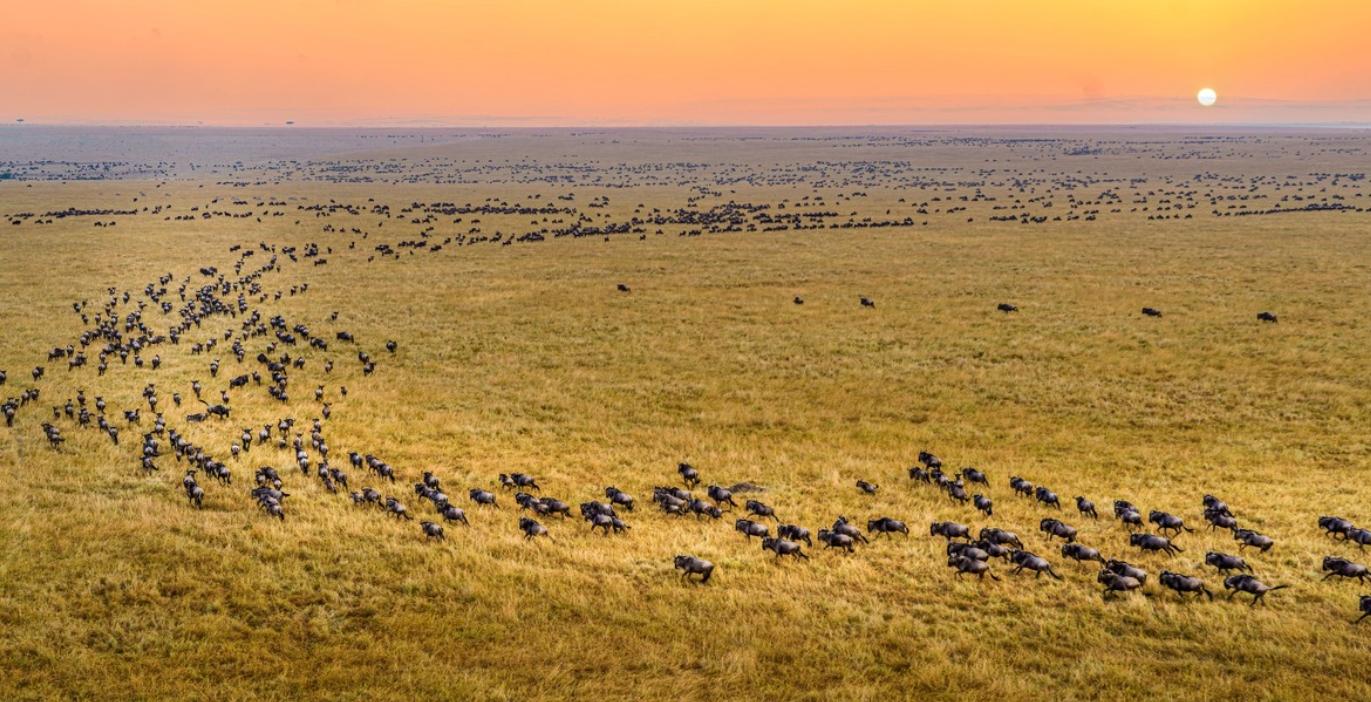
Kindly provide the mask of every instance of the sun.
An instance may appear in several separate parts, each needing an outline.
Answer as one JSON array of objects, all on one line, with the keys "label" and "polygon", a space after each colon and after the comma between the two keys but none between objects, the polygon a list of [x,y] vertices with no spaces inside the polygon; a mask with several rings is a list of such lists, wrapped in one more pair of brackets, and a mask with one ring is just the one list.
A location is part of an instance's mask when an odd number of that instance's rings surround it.
[{"label": "sun", "polygon": [[1218,95],[1214,89],[1205,87],[1199,90],[1196,95],[1196,99],[1201,106],[1208,107],[1213,106],[1217,101]]}]

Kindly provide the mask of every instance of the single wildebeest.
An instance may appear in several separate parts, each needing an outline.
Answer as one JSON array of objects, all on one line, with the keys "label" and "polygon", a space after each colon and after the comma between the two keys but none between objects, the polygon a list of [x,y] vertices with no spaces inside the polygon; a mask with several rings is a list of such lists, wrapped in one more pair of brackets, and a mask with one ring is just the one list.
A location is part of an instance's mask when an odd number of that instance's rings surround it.
[{"label": "single wildebeest", "polygon": [[681,476],[687,487],[693,487],[700,482],[699,471],[687,463],[678,463],[678,472]]},{"label": "single wildebeest", "polygon": [[1014,533],[1003,529],[992,527],[985,527],[980,530],[978,538],[995,544],[1010,545],[1018,549],[1022,549],[1023,545],[1019,537]]},{"label": "single wildebeest", "polygon": [[972,501],[977,510],[988,516],[993,516],[993,503],[991,499],[978,493],[972,496]]},{"label": "single wildebeest", "polygon": [[942,462],[937,456],[927,451],[920,451],[917,457],[918,462],[930,469],[941,468]]},{"label": "single wildebeest", "polygon": [[765,550],[771,550],[776,554],[775,558],[778,559],[788,555],[808,560],[808,556],[804,554],[800,545],[794,542],[782,539],[768,537],[762,539],[762,548]]},{"label": "single wildebeest", "polygon": [[706,503],[702,500],[696,499],[690,502],[689,507],[690,511],[694,513],[698,519],[705,516],[715,519],[719,519],[722,515],[722,511],[717,506]]},{"label": "single wildebeest", "polygon": [[1150,534],[1139,534],[1135,533],[1130,535],[1130,545],[1137,547],[1145,551],[1160,551],[1170,555],[1175,555],[1185,550],[1174,544],[1167,538],[1162,536]]},{"label": "single wildebeest", "polygon": [[1222,574],[1228,574],[1231,570],[1245,571],[1251,573],[1252,569],[1241,557],[1213,551],[1208,551],[1205,557],[1205,564],[1215,567]]},{"label": "single wildebeest", "polygon": [[1250,546],[1258,549],[1265,554],[1274,545],[1274,541],[1269,537],[1248,529],[1235,529],[1233,532],[1235,540],[1240,542],[1240,550]]},{"label": "single wildebeest", "polygon": [[793,303],[797,305],[803,305],[805,300],[800,296],[794,296]]},{"label": "single wildebeest", "polygon": [[1162,312],[1158,309],[1151,307],[1142,307],[1142,314],[1146,316],[1155,317],[1161,317],[1163,316]]},{"label": "single wildebeest", "polygon": [[874,495],[879,490],[877,485],[864,480],[856,480],[856,487],[863,492],[869,495]]},{"label": "single wildebeest", "polygon": [[1009,483],[1016,495],[1031,497],[1034,495],[1034,487],[1032,483],[1018,476],[1011,476]]},{"label": "single wildebeest", "polygon": [[1143,524],[1143,518],[1140,511],[1131,507],[1120,511],[1116,511],[1116,516],[1130,531],[1136,528],[1142,528]]},{"label": "single wildebeest", "polygon": [[970,529],[965,525],[954,522],[949,522],[936,521],[931,523],[930,528],[930,536],[943,536],[949,541],[955,538],[962,538],[970,540]]},{"label": "single wildebeest", "polygon": [[1213,594],[1199,577],[1187,576],[1169,571],[1163,571],[1160,575],[1159,580],[1162,585],[1177,592],[1182,597],[1187,593],[1194,593],[1197,598],[1207,596],[1212,602]]},{"label": "single wildebeest", "polygon": [[1352,579],[1357,579],[1365,583],[1368,576],[1368,567],[1340,557],[1328,556],[1323,559],[1322,570],[1329,572],[1322,580],[1335,576]]},{"label": "single wildebeest", "polygon": [[901,521],[886,517],[880,517],[880,518],[869,520],[867,526],[868,533],[874,533],[878,536],[883,534],[902,533],[907,536],[909,535],[909,528]]},{"label": "single wildebeest", "polygon": [[460,508],[449,504],[443,509],[439,511],[444,520],[450,522],[460,522],[465,525],[470,526],[464,511]]},{"label": "single wildebeest", "polygon": [[970,573],[983,580],[986,574],[996,581],[1001,580],[990,571],[989,564],[983,560],[979,560],[962,555],[948,555],[948,566],[956,569],[956,577],[960,578],[964,574]]},{"label": "single wildebeest", "polygon": [[985,473],[973,467],[964,467],[962,470],[962,475],[968,483],[985,485],[989,486],[988,478]]},{"label": "single wildebeest", "polygon": [[629,494],[620,490],[615,487],[611,486],[606,488],[605,495],[613,504],[622,506],[632,513],[634,506],[634,498]]},{"label": "single wildebeest", "polygon": [[1210,525],[1210,531],[1220,528],[1236,529],[1238,525],[1237,519],[1226,511],[1222,511],[1206,508],[1204,512],[1204,518]]},{"label": "single wildebeest", "polygon": [[677,555],[674,559],[674,569],[683,571],[682,578],[689,580],[689,576],[693,574],[698,574],[702,576],[699,582],[703,584],[708,582],[715,567],[711,562],[693,556],[683,555]]},{"label": "single wildebeest", "polygon": [[423,532],[428,539],[439,540],[445,540],[445,535],[442,526],[433,522],[427,521],[422,521],[420,525]]},{"label": "single wildebeest", "polygon": [[753,537],[759,537],[764,539],[769,536],[769,528],[765,525],[746,519],[739,519],[735,521],[735,530],[744,534],[748,541]]},{"label": "single wildebeest", "polygon": [[1157,510],[1152,510],[1149,514],[1148,521],[1156,525],[1159,532],[1166,533],[1171,532],[1178,535],[1182,530],[1193,533],[1193,529],[1185,526],[1183,519],[1177,516]]},{"label": "single wildebeest", "polygon": [[1015,574],[1027,569],[1035,572],[1035,579],[1046,573],[1053,578],[1059,580],[1063,580],[1052,568],[1047,560],[1029,552],[1021,550],[1014,550],[1010,556],[1010,561],[1017,565],[1011,572]]},{"label": "single wildebeest", "polygon": [[[1007,559],[1011,554],[1013,549],[1005,545],[997,544],[983,539],[969,542],[970,545],[984,552],[991,558],[1003,558]],[[952,544],[958,542],[948,542]]]},{"label": "single wildebeest", "polygon": [[1213,510],[1225,514],[1232,514],[1227,504],[1212,494],[1205,494],[1202,499],[1202,504],[1206,510]]},{"label": "single wildebeest", "polygon": [[1224,581],[1224,588],[1232,591],[1229,595],[1230,600],[1240,592],[1245,592],[1253,595],[1253,599],[1249,606],[1253,606],[1262,601],[1267,593],[1289,587],[1288,585],[1269,586],[1262,583],[1252,575],[1241,574],[1227,577]]},{"label": "single wildebeest", "polygon": [[1104,562],[1104,568],[1109,571],[1135,579],[1145,584],[1147,577],[1147,572],[1144,570],[1124,561],[1114,559],[1110,559]]},{"label": "single wildebeest", "polygon": [[859,300],[862,307],[875,308],[875,301],[865,296],[860,296]]},{"label": "single wildebeest", "polygon": [[1047,506],[1052,506],[1061,509],[1060,501],[1056,493],[1042,486],[1038,486],[1035,492],[1035,497],[1037,501]]},{"label": "single wildebeest", "polygon": [[1106,600],[1111,593],[1120,592],[1126,593],[1141,588],[1142,583],[1134,578],[1116,573],[1106,569],[1102,569],[1097,576],[1097,581],[1105,586],[1102,595]]},{"label": "single wildebeest", "polygon": [[497,506],[496,497],[493,493],[477,488],[472,488],[469,492],[469,496],[471,500],[479,505],[488,505]]},{"label": "single wildebeest", "polygon": [[1006,314],[1018,311],[1018,306],[1008,303],[999,303],[996,309]]},{"label": "single wildebeest", "polygon": [[1056,537],[1061,538],[1068,542],[1074,542],[1076,537],[1077,531],[1074,527],[1067,525],[1059,520],[1051,518],[1047,518],[1040,521],[1040,530],[1046,533],[1050,537]]},{"label": "single wildebeest", "polygon": [[945,551],[947,556],[962,556],[983,561],[988,561],[991,556],[989,552],[980,548],[973,543],[967,542],[947,542]]},{"label": "single wildebeest", "polygon": [[773,508],[757,500],[748,500],[745,504],[747,511],[751,514],[760,517],[769,517],[779,522],[779,518],[775,514]]},{"label": "single wildebeest", "polygon": [[1371,595],[1361,595],[1359,602],[1359,611],[1362,612],[1361,616],[1352,623],[1357,624],[1368,617],[1371,617]]},{"label": "single wildebeest", "polygon": [[519,528],[524,534],[526,540],[531,540],[539,536],[548,536],[548,529],[530,517],[521,517],[519,521]]},{"label": "single wildebeest", "polygon": [[1347,532],[1346,540],[1357,544],[1363,551],[1367,545],[1371,545],[1371,529],[1361,528],[1353,528]]},{"label": "single wildebeest", "polygon": [[736,508],[737,506],[733,499],[731,491],[716,485],[710,485],[707,489],[707,495],[717,504],[721,505],[725,503]]},{"label": "single wildebeest", "polygon": [[1257,314],[1257,318],[1261,321],[1272,323],[1274,323],[1278,321],[1277,315],[1269,311],[1263,311]]},{"label": "single wildebeest", "polygon": [[1072,559],[1079,562],[1086,561],[1097,561],[1103,564],[1105,561],[1100,554],[1098,550],[1078,543],[1067,543],[1062,545],[1061,552],[1063,557]]},{"label": "single wildebeest", "polygon": [[789,524],[782,524],[777,527],[777,535],[783,538],[798,542],[801,541],[805,542],[808,546],[812,547],[813,543],[808,529],[797,525]]},{"label": "single wildebeest", "polygon": [[1333,536],[1340,536],[1345,540],[1348,535],[1355,527],[1351,521],[1340,517],[1332,516],[1321,516],[1318,520],[1318,525],[1325,531],[1326,535]]},{"label": "single wildebeest", "polygon": [[834,532],[827,529],[820,529],[817,534],[820,541],[826,544],[826,548],[841,548],[846,550],[851,554],[854,550],[854,540],[851,536]]},{"label": "single wildebeest", "polygon": [[630,287],[626,284],[622,283],[618,283],[616,286],[617,291],[626,293],[631,291]]},{"label": "single wildebeest", "polygon": [[1098,515],[1095,504],[1083,496],[1078,496],[1075,498],[1078,511],[1083,517],[1088,517],[1091,519],[1098,519]]}]

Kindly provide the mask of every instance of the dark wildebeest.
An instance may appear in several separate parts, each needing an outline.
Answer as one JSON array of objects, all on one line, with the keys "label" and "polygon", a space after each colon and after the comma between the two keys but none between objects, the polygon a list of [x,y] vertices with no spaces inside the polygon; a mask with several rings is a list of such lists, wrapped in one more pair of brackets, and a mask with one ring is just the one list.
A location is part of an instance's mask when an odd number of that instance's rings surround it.
[{"label": "dark wildebeest", "polygon": [[1322,580],[1335,576],[1352,579],[1357,579],[1365,583],[1368,576],[1368,567],[1340,557],[1328,556],[1323,559],[1322,570],[1329,572]]},{"label": "dark wildebeest", "polygon": [[1212,602],[1213,594],[1199,577],[1187,576],[1169,571],[1163,571],[1159,579],[1162,585],[1177,592],[1182,597],[1187,593],[1194,593],[1196,598],[1207,596]]},{"label": "dark wildebeest", "polygon": [[998,528],[992,527],[984,527],[979,531],[978,538],[995,544],[1010,545],[1018,549],[1022,549],[1023,545],[1019,537],[1013,532]]},{"label": "dark wildebeest", "polygon": [[777,535],[783,538],[798,542],[801,541],[812,547],[813,543],[808,529],[797,525],[789,524],[782,524],[777,527]]},{"label": "dark wildebeest", "polygon": [[1271,538],[1249,529],[1235,529],[1233,532],[1235,540],[1240,542],[1240,550],[1250,546],[1258,549],[1264,553],[1270,550],[1275,543]]},{"label": "dark wildebeest", "polygon": [[962,470],[962,475],[968,483],[985,485],[989,486],[988,478],[984,472],[972,467],[964,467]]},{"label": "dark wildebeest", "polygon": [[988,516],[993,516],[993,503],[991,499],[978,493],[972,496],[972,501],[977,510]]},{"label": "dark wildebeest", "polygon": [[442,526],[433,522],[427,521],[421,521],[421,528],[426,538],[434,540],[445,540],[445,534]]},{"label": "dark wildebeest", "polygon": [[748,541],[753,537],[767,538],[769,535],[769,528],[765,525],[746,519],[739,519],[735,521],[735,530],[744,534]]},{"label": "dark wildebeest", "polygon": [[1067,543],[1062,545],[1061,552],[1063,557],[1072,559],[1079,562],[1088,561],[1096,561],[1102,564],[1106,562],[1101,555],[1098,550],[1079,543]]},{"label": "dark wildebeest", "polygon": [[1224,582],[1224,588],[1232,591],[1229,596],[1230,601],[1238,592],[1245,592],[1253,595],[1253,600],[1249,606],[1255,606],[1258,602],[1262,602],[1264,597],[1267,593],[1289,587],[1288,585],[1269,586],[1262,583],[1252,575],[1246,574],[1228,576]]},{"label": "dark wildebeest", "polygon": [[1185,526],[1183,519],[1177,516],[1158,510],[1152,510],[1149,514],[1148,521],[1156,525],[1159,532],[1164,534],[1171,532],[1178,535],[1182,530],[1193,533],[1193,529]]},{"label": "dark wildebeest", "polygon": [[1361,595],[1359,603],[1359,611],[1362,612],[1361,616],[1352,623],[1357,624],[1368,617],[1371,617],[1371,595]]},{"label": "dark wildebeest", "polygon": [[1332,516],[1321,516],[1318,520],[1318,525],[1330,536],[1340,536],[1345,540],[1348,535],[1355,527],[1351,521],[1340,517]]},{"label": "dark wildebeest", "polygon": [[1021,550],[1014,550],[1010,556],[1010,561],[1017,565],[1011,572],[1015,574],[1027,569],[1035,572],[1035,578],[1039,578],[1044,572],[1056,580],[1063,580],[1052,568],[1047,560],[1029,552]]},{"label": "dark wildebeest", "polygon": [[1241,557],[1213,551],[1208,551],[1205,557],[1205,564],[1215,567],[1222,574],[1228,574],[1231,570],[1245,571],[1251,573],[1252,569]]},{"label": "dark wildebeest", "polygon": [[867,308],[875,308],[875,301],[865,296],[860,296],[859,298],[861,306]]},{"label": "dark wildebeest", "polygon": [[694,574],[698,574],[702,576],[699,582],[703,584],[708,582],[715,567],[711,562],[693,556],[683,555],[677,555],[674,559],[674,569],[683,571],[682,577],[688,580],[690,575]]},{"label": "dark wildebeest", "polygon": [[1053,537],[1061,538],[1068,542],[1074,542],[1078,530],[1056,519],[1051,518],[1047,518],[1040,521],[1040,530],[1046,533],[1050,538]]},{"label": "dark wildebeest", "polygon": [[851,554],[854,550],[854,540],[851,536],[834,532],[827,529],[820,529],[817,535],[820,541],[826,544],[826,548],[841,548],[846,550]]},{"label": "dark wildebeest", "polygon": [[693,487],[700,482],[699,474],[697,469],[687,463],[682,462],[678,464],[678,472],[681,476],[687,487]]},{"label": "dark wildebeest", "polygon": [[782,539],[768,537],[762,539],[762,548],[765,550],[771,550],[776,554],[775,558],[778,559],[788,555],[803,559],[808,560],[808,556],[804,554],[800,545],[794,542]]},{"label": "dark wildebeest", "polygon": [[970,573],[983,580],[986,574],[996,581],[1001,580],[990,571],[987,561],[975,559],[964,555],[948,555],[948,566],[956,570],[956,577],[960,578],[964,574]]},{"label": "dark wildebeest", "polygon": [[1083,496],[1078,496],[1075,498],[1078,511],[1083,517],[1087,517],[1098,520],[1098,514],[1094,503]]},{"label": "dark wildebeest", "polygon": [[745,504],[746,509],[751,514],[760,517],[769,517],[776,520],[779,524],[779,519],[775,514],[773,508],[757,500],[748,500]]},{"label": "dark wildebeest", "polygon": [[849,537],[855,542],[860,540],[863,544],[870,542],[860,531],[857,527],[853,525],[843,516],[839,516],[835,521],[832,527],[833,533],[844,535]]},{"label": "dark wildebeest", "polygon": [[1019,311],[1018,310],[1017,306],[1009,303],[999,303],[996,309],[1006,314]]},{"label": "dark wildebeest", "polygon": [[707,494],[716,504],[720,504],[726,503],[733,507],[737,507],[736,502],[734,502],[731,491],[716,485],[710,485],[707,489]]},{"label": "dark wildebeest", "polygon": [[1139,534],[1135,533],[1130,535],[1130,545],[1137,547],[1145,551],[1158,551],[1163,552],[1169,555],[1176,555],[1184,550],[1180,547],[1175,545],[1166,537],[1150,534]]},{"label": "dark wildebeest", "polygon": [[1097,577],[1097,582],[1105,586],[1102,595],[1105,600],[1112,593],[1119,592],[1126,593],[1141,588],[1143,584],[1136,579],[1102,568]]},{"label": "dark wildebeest", "polygon": [[1158,318],[1163,316],[1162,312],[1158,309],[1151,307],[1142,307],[1142,314],[1146,316],[1153,317],[1158,317]]},{"label": "dark wildebeest", "polygon": [[1035,496],[1036,500],[1043,505],[1055,507],[1060,510],[1061,507],[1058,495],[1054,492],[1043,486],[1036,487]]},{"label": "dark wildebeest", "polygon": [[1108,559],[1104,564],[1105,569],[1118,574],[1133,578],[1145,584],[1147,577],[1147,572],[1144,570],[1124,561],[1113,559]]},{"label": "dark wildebeest", "polygon": [[867,495],[875,495],[879,489],[877,485],[864,480],[856,480],[856,487]]},{"label": "dark wildebeest", "polygon": [[868,521],[867,530],[870,533],[874,533],[878,536],[883,534],[902,533],[907,536],[909,535],[909,529],[903,522],[887,517],[882,517]]},{"label": "dark wildebeest", "polygon": [[970,539],[970,529],[965,525],[949,521],[945,522],[941,521],[936,521],[931,523],[930,528],[930,536],[944,536],[949,542],[954,538],[961,538]]},{"label": "dark wildebeest", "polygon": [[1274,323],[1278,321],[1277,315],[1269,311],[1264,311],[1257,314],[1257,319],[1265,322]]},{"label": "dark wildebeest", "polygon": [[524,534],[526,540],[531,540],[539,536],[548,536],[548,529],[530,517],[521,517],[519,521],[519,528]]}]

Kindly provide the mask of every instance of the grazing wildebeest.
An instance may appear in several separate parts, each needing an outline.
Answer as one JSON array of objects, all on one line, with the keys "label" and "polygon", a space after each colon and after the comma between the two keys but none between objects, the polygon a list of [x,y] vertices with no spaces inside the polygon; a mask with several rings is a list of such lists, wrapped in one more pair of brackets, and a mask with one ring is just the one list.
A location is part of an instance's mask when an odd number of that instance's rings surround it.
[{"label": "grazing wildebeest", "polygon": [[1163,316],[1162,312],[1158,309],[1151,307],[1142,307],[1142,314],[1146,316],[1155,317],[1161,317]]},{"label": "grazing wildebeest", "polygon": [[991,499],[978,493],[972,496],[972,501],[977,510],[988,516],[993,516],[993,503]]},{"label": "grazing wildebeest", "polygon": [[808,560],[808,556],[804,554],[800,545],[794,542],[777,538],[767,537],[762,539],[762,546],[763,550],[771,550],[776,554],[774,558],[778,560],[783,556],[791,556],[803,559]]},{"label": "grazing wildebeest", "polygon": [[427,539],[438,540],[445,540],[445,534],[442,526],[430,521],[421,521],[420,526]]},{"label": "grazing wildebeest", "polygon": [[1102,564],[1106,562],[1101,555],[1098,550],[1079,543],[1066,543],[1062,545],[1061,550],[1063,557],[1072,559],[1079,562],[1086,561],[1096,561]]},{"label": "grazing wildebeest", "polygon": [[1182,598],[1187,593],[1194,593],[1197,598],[1207,596],[1211,602],[1214,594],[1205,586],[1203,580],[1197,577],[1184,575],[1168,571],[1163,571],[1159,578],[1160,583],[1165,587],[1177,592]]},{"label": "grazing wildebeest", "polygon": [[745,504],[745,508],[750,514],[760,517],[769,517],[776,520],[779,524],[779,519],[776,515],[773,508],[757,500],[748,500]]},{"label": "grazing wildebeest", "polygon": [[769,536],[769,528],[765,525],[746,519],[739,519],[735,521],[735,530],[743,533],[748,541],[753,537],[759,537],[764,539]]},{"label": "grazing wildebeest", "polygon": [[689,580],[689,575],[698,574],[702,576],[699,582],[703,584],[708,582],[715,567],[711,562],[693,556],[683,555],[676,555],[674,559],[674,569],[683,571],[682,578]]},{"label": "grazing wildebeest", "polygon": [[1267,586],[1252,575],[1246,574],[1240,574],[1227,577],[1224,581],[1224,588],[1232,591],[1229,596],[1230,601],[1238,592],[1245,592],[1253,595],[1253,599],[1249,606],[1253,606],[1262,601],[1267,593],[1289,587],[1288,585]]},{"label": "grazing wildebeest", "polygon": [[1264,553],[1270,550],[1275,543],[1271,538],[1249,529],[1235,529],[1233,533],[1235,540],[1240,542],[1240,550],[1250,546],[1258,549]]},{"label": "grazing wildebeest", "polygon": [[1017,565],[1010,573],[1016,574],[1027,569],[1035,572],[1035,578],[1039,578],[1044,572],[1056,580],[1063,580],[1052,568],[1047,560],[1024,550],[1016,550],[1010,553],[1010,561]]},{"label": "grazing wildebeest", "polygon": [[1326,556],[1322,563],[1322,571],[1328,571],[1323,580],[1336,576],[1352,579],[1357,579],[1365,583],[1368,576],[1368,567],[1340,557]]},{"label": "grazing wildebeest", "polygon": [[1205,564],[1215,567],[1222,574],[1226,574],[1232,570],[1245,571],[1251,573],[1252,569],[1241,557],[1213,551],[1208,551],[1205,557]]},{"label": "grazing wildebeest", "polygon": [[1156,525],[1159,532],[1164,534],[1171,532],[1178,535],[1182,530],[1193,533],[1194,530],[1186,526],[1182,518],[1159,510],[1152,510],[1149,514],[1148,521]]},{"label": "grazing wildebeest", "polygon": [[1102,569],[1097,576],[1097,582],[1105,586],[1102,595],[1105,600],[1112,593],[1120,592],[1125,593],[1141,588],[1142,583],[1134,578],[1116,573],[1106,569]]},{"label": "grazing wildebeest", "polygon": [[1047,534],[1050,538],[1054,537],[1063,539],[1068,542],[1074,542],[1078,530],[1054,518],[1047,518],[1040,521],[1040,530]]},{"label": "grazing wildebeest", "polygon": [[1175,545],[1166,537],[1150,534],[1139,534],[1135,533],[1130,535],[1130,545],[1137,547],[1145,551],[1158,551],[1163,552],[1169,555],[1176,555],[1184,550],[1180,547]]},{"label": "grazing wildebeest", "polygon": [[1075,498],[1078,511],[1082,516],[1097,520],[1098,514],[1094,503],[1083,496],[1078,496]]},{"label": "grazing wildebeest", "polygon": [[874,533],[878,536],[883,534],[902,533],[907,536],[909,535],[909,529],[903,522],[887,517],[880,517],[880,518],[869,520],[867,526],[868,533]]},{"label": "grazing wildebeest", "polygon": [[1265,322],[1274,323],[1278,321],[1277,315],[1269,311],[1264,311],[1257,314],[1257,319]]},{"label": "grazing wildebeest", "polygon": [[521,517],[519,521],[519,528],[524,534],[526,540],[531,540],[539,536],[548,536],[548,532],[547,528],[531,518],[527,517]]},{"label": "grazing wildebeest", "polygon": [[965,525],[949,521],[936,521],[931,523],[930,528],[930,536],[942,536],[950,541],[954,538],[962,538],[970,540],[970,529]]},{"label": "grazing wildebeest", "polygon": [[878,490],[878,486],[865,480],[856,480],[856,487],[865,494],[872,495],[876,494]]}]

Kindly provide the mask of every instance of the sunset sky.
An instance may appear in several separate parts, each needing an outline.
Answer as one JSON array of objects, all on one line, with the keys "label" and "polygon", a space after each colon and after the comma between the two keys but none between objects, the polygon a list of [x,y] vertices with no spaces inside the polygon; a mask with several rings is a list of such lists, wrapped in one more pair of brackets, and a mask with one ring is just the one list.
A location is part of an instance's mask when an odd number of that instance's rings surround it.
[{"label": "sunset sky", "polygon": [[[738,0],[506,0],[474,2],[323,0],[156,1],[0,0],[0,121],[253,125],[294,121],[302,125],[621,125],[1216,122],[1371,122],[1371,3],[1366,0],[884,0],[880,1]],[[1194,93],[1205,85],[1218,89],[1219,105],[1201,109]]]}]

